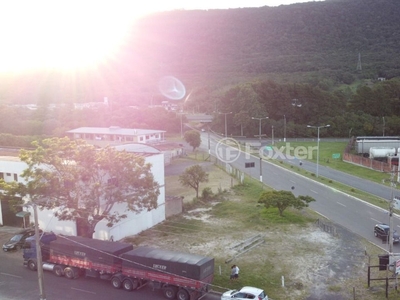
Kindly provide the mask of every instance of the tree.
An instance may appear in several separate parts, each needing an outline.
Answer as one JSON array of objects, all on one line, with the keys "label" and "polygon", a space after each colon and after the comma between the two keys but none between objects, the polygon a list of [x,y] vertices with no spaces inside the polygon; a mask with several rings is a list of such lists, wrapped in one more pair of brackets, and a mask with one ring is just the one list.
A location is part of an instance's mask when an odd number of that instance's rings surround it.
[{"label": "tree", "polygon": [[193,151],[198,147],[200,146],[201,142],[201,137],[199,132],[195,130],[191,130],[186,132],[185,131],[184,137],[185,141],[191,146],[193,147]]},{"label": "tree", "polygon": [[204,171],[200,165],[194,165],[185,169],[184,173],[179,176],[179,180],[182,185],[187,187],[191,187],[195,189],[196,193],[196,198],[198,198],[199,189],[200,183],[204,182],[208,182],[208,174]]},{"label": "tree", "polygon": [[[82,140],[71,140],[67,138],[53,138],[43,140],[40,145],[37,141],[33,143],[35,150],[22,150],[19,158],[29,166],[22,172],[23,182],[2,183],[7,196],[19,196],[20,203],[24,197],[37,204],[39,208],[55,209],[55,216],[60,220],[70,220],[75,221],[79,218],[86,231],[83,235],[91,238],[97,223],[104,219],[108,221],[107,225],[111,227],[115,223],[126,217],[126,211],[139,212],[146,209],[150,210],[156,208],[159,191],[159,185],[154,180],[151,170],[151,165],[145,162],[144,158],[124,151],[118,151],[111,147],[98,149]],[[113,210],[114,204],[125,203],[127,209],[123,212],[117,212]]]},{"label": "tree", "polygon": [[308,207],[308,203],[316,200],[309,196],[300,196],[296,198],[292,192],[288,191],[277,191],[267,191],[262,193],[257,203],[262,203],[267,209],[270,207],[274,207],[278,208],[280,216],[282,216],[284,211],[287,207],[293,207],[297,209],[302,209],[300,208]]}]

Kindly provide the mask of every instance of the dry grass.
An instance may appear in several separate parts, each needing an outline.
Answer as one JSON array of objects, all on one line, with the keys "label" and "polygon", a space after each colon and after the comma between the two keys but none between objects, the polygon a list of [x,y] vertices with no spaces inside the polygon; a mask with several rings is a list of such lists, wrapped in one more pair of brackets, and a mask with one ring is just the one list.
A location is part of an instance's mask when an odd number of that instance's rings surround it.
[{"label": "dry grass", "polygon": [[[199,195],[201,195],[201,191],[205,188],[208,187],[212,189],[213,193],[217,193],[220,191],[228,190],[232,187],[237,184],[237,180],[236,180],[230,176],[225,172],[213,164],[209,163],[199,162],[193,161],[193,164],[198,163],[202,165],[202,166],[209,175],[209,181],[201,184],[200,186]],[[184,202],[186,203],[190,202],[195,198],[196,194],[195,190],[190,188],[184,187],[179,183],[179,175],[174,175],[170,176],[166,176],[165,180],[166,188],[166,196],[173,196],[184,197]]]}]

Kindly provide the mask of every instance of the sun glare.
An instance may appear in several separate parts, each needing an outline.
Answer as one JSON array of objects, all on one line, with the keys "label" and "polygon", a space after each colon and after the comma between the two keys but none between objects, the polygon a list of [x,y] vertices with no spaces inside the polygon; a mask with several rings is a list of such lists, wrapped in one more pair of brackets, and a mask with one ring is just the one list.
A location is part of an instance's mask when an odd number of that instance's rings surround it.
[{"label": "sun glare", "polygon": [[69,69],[84,68],[99,63],[115,54],[122,45],[130,27],[139,13],[133,6],[133,1],[122,1],[117,0],[111,1],[65,1],[61,0],[41,1],[1,1],[0,8],[0,37],[2,42],[0,48],[0,72],[13,72],[51,68],[62,69]]},{"label": "sun glare", "polygon": [[81,69],[103,63],[117,54],[119,49],[125,43],[127,34],[137,18],[156,11],[162,11],[178,9],[207,9],[229,7],[241,7],[240,2],[246,6],[257,6],[290,2],[295,0],[261,0],[241,1],[237,0],[229,2],[212,0],[194,1],[172,0],[168,1],[152,0],[139,1],[129,0],[10,0],[0,0],[0,73],[8,72],[33,71],[43,69]]}]

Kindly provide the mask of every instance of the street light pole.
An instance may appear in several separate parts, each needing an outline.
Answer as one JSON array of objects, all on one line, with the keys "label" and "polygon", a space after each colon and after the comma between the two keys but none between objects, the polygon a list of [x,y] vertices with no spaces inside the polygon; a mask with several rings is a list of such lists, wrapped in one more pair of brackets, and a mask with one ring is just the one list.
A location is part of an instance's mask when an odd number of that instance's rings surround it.
[{"label": "street light pole", "polygon": [[284,114],[284,142],[286,142],[286,117]]},{"label": "street light pole", "polygon": [[210,139],[210,126],[208,126],[208,131],[207,129],[208,137],[208,154],[210,155],[211,154]]},{"label": "street light pole", "polygon": [[227,136],[227,116],[228,114],[232,114],[232,112],[222,113],[223,112],[218,112],[218,114],[223,114],[225,117],[225,139]]},{"label": "street light pole", "polygon": [[264,119],[268,119],[268,117],[264,117],[260,118],[252,117],[253,120],[259,120],[259,140],[261,145],[261,121]]},{"label": "street light pole", "polygon": [[180,121],[181,125],[180,123],[181,127],[180,125],[181,129],[180,127],[181,131],[181,138],[183,138],[183,128],[182,117],[182,113],[180,113]]},{"label": "street light pole", "polygon": [[318,179],[319,175],[319,139],[320,141],[319,136],[320,128],[325,128],[330,127],[329,123],[328,125],[319,126],[315,126],[307,125],[308,128],[317,128],[317,157],[316,172],[316,176]]},{"label": "street light pole", "polygon": [[272,124],[272,145],[274,145],[274,127]]}]

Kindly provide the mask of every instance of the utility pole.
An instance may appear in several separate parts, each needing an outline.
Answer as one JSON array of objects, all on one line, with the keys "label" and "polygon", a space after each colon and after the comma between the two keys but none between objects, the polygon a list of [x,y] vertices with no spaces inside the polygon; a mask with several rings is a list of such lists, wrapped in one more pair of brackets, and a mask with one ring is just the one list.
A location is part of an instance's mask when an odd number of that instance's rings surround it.
[{"label": "utility pole", "polygon": [[390,256],[393,252],[393,236],[394,226],[393,222],[394,204],[394,188],[396,187],[395,174],[395,166],[392,166],[391,178],[390,179],[391,191],[391,195],[389,203],[389,250],[389,254]]},{"label": "utility pole", "polygon": [[385,136],[385,117],[382,117],[383,121],[383,127],[382,132],[383,130],[382,135],[383,136]]},{"label": "utility pole", "polygon": [[358,56],[358,60],[356,69],[357,71],[361,71],[362,70],[361,59],[361,53],[359,52]]},{"label": "utility pole", "polygon": [[40,242],[40,237],[38,221],[37,205],[34,203],[32,203],[33,211],[34,211],[35,231],[35,242],[36,246],[37,262],[37,271],[38,275],[39,291],[40,292],[39,299],[42,300],[46,300],[45,292],[44,287],[44,282],[42,256]]}]

